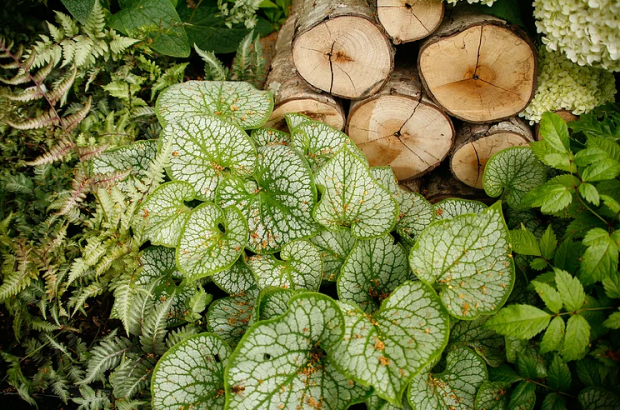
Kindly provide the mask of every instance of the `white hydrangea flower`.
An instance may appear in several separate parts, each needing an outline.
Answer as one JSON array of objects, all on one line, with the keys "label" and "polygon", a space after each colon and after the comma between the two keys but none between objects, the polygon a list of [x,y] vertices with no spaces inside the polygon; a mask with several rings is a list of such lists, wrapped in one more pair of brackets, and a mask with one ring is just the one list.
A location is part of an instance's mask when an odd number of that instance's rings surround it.
[{"label": "white hydrangea flower", "polygon": [[576,115],[583,114],[604,103],[613,101],[616,91],[614,75],[610,72],[599,68],[587,66],[579,66],[568,59],[559,51],[549,51],[542,47],[539,53],[539,72],[537,89],[534,97],[528,106],[519,115],[529,120],[533,124],[540,121],[542,114],[547,111],[567,110]]},{"label": "white hydrangea flower", "polygon": [[538,32],[544,34],[542,40],[548,49],[554,51],[561,50],[572,61],[582,66],[595,66],[614,71],[620,71],[620,0],[534,0],[534,15],[537,20],[536,24]]},{"label": "white hydrangea flower", "polygon": [[[489,7],[493,5],[497,0],[468,0],[466,1],[470,4],[478,3],[489,6]],[[460,1],[464,1],[462,0],[445,0],[446,2],[450,4],[455,5]]]},{"label": "white hydrangea flower", "polygon": [[256,12],[260,6],[261,0],[218,0],[218,7],[220,16],[225,17],[224,21],[227,27],[232,28],[233,25],[243,23],[247,29],[251,29],[255,27],[257,22]]}]

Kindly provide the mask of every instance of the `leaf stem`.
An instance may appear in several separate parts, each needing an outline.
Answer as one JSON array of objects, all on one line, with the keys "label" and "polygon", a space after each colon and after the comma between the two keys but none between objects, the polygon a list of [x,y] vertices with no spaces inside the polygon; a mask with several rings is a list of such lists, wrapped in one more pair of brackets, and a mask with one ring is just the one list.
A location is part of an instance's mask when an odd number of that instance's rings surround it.
[{"label": "leaf stem", "polygon": [[526,379],[526,381],[530,382],[537,385],[549,390],[553,391],[559,394],[575,399],[577,399],[577,397],[561,391],[552,389],[552,388],[542,383],[530,379]]}]

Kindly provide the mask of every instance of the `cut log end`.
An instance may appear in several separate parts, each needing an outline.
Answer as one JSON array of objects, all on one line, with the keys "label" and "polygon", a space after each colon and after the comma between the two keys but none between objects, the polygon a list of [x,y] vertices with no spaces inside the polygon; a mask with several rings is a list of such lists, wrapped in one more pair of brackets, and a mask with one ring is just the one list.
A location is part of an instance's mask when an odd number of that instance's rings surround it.
[{"label": "cut log end", "polygon": [[414,41],[426,37],[439,27],[443,18],[445,6],[443,0],[377,0],[377,16],[379,21],[382,25],[395,44],[399,44]]},{"label": "cut log end", "polygon": [[452,145],[454,133],[451,122],[447,116],[432,104],[403,95],[383,95],[360,104],[349,116],[348,133],[351,138],[367,157],[371,166],[390,166],[399,180],[404,180],[420,176],[434,168],[446,157]]},{"label": "cut log end", "polygon": [[432,37],[420,48],[419,65],[419,72],[429,92],[435,101],[452,115],[463,120],[476,123],[483,123],[510,117],[523,110],[532,98],[535,87],[536,65],[536,53],[532,44],[525,36],[518,33],[514,29],[502,26],[494,22],[478,23],[454,34]]},{"label": "cut log end", "polygon": [[271,128],[273,128],[284,131],[289,131],[285,119],[285,114],[290,113],[301,113],[311,118],[325,123],[337,129],[342,130],[345,125],[345,116],[341,106],[321,102],[314,99],[297,99],[284,102],[276,107],[265,126]]},{"label": "cut log end", "polygon": [[336,96],[351,99],[361,99],[376,93],[385,83],[392,69],[393,59],[391,46],[379,28],[366,18],[351,16],[342,16],[324,21],[297,36],[293,44],[293,60],[299,74],[312,86]]}]

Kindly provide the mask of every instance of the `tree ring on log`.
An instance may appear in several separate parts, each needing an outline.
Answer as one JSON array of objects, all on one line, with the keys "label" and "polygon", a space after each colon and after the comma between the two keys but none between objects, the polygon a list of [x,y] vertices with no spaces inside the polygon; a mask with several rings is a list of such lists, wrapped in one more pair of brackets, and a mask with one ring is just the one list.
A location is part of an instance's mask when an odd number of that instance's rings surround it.
[{"label": "tree ring on log", "polygon": [[282,102],[282,103],[276,106],[265,126],[265,127],[278,129],[286,132],[288,129],[285,119],[285,114],[290,113],[301,113],[311,118],[325,123],[339,130],[343,129],[345,125],[345,116],[341,106],[329,104],[309,98],[300,98]]},{"label": "tree ring on log", "polygon": [[399,44],[414,41],[426,37],[438,28],[442,21],[445,8],[443,0],[377,0],[377,17],[387,33],[392,39],[395,44]]},{"label": "tree ring on log", "polygon": [[418,177],[438,166],[451,150],[454,134],[454,130],[449,117],[434,105],[421,99],[399,94],[380,95],[358,103],[350,113],[347,130],[350,137],[367,157],[371,166],[390,166],[399,181]]},{"label": "tree ring on log", "polygon": [[536,71],[536,51],[530,40],[518,28],[510,27],[501,21],[492,20],[484,22],[478,22],[458,31],[443,35],[432,36],[420,48],[418,64],[420,76],[431,97],[450,114],[460,119],[475,123],[483,123],[511,117],[524,109],[529,103],[535,91]]},{"label": "tree ring on log", "polygon": [[336,96],[351,99],[362,99],[375,93],[385,84],[392,69],[393,61],[392,49],[386,37],[376,25],[364,17],[348,16],[341,16],[323,21],[296,37],[293,44],[293,61],[300,76],[312,86]]}]

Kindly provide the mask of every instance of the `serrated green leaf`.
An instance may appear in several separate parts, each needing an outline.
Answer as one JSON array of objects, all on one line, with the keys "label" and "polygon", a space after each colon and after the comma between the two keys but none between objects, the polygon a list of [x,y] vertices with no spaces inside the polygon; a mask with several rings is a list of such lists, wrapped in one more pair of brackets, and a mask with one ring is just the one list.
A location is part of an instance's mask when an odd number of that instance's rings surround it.
[{"label": "serrated green leaf", "polygon": [[289,310],[285,314],[272,319],[256,323],[248,330],[231,356],[226,371],[226,410],[241,409],[253,410],[291,408],[302,405],[304,409],[311,409],[310,403],[320,404],[322,409],[331,410],[347,408],[350,404],[364,400],[368,390],[350,382],[334,369],[328,357],[323,352],[342,338],[344,327],[344,319],[340,310],[334,301],[323,295],[309,292],[293,296],[289,302]]},{"label": "serrated green leaf", "polygon": [[549,367],[547,379],[547,384],[552,390],[568,392],[571,386],[572,380],[571,372],[567,364],[563,362],[561,358],[556,354],[553,358]]},{"label": "serrated green leaf", "polygon": [[366,158],[351,141],[347,135],[340,131],[328,125],[318,121],[305,121],[295,126],[291,131],[291,145],[305,154],[313,172],[317,172],[323,166],[346,146],[353,153],[361,159],[367,164]]},{"label": "serrated green leaf", "polygon": [[553,178],[542,185],[528,192],[522,200],[521,205],[525,207],[540,207],[543,213],[554,213],[562,210],[569,206],[572,202],[575,188],[581,183],[576,177],[566,174]]},{"label": "serrated green leaf", "polygon": [[260,128],[252,131],[251,133],[251,137],[259,148],[261,146],[280,145],[290,145],[291,141],[290,135],[284,132],[275,129],[265,128]]},{"label": "serrated green leaf", "polygon": [[541,258],[537,258],[530,261],[530,267],[535,270],[539,271],[543,270],[547,268],[548,263],[545,259]]},{"label": "serrated green leaf", "polygon": [[534,384],[526,381],[522,381],[516,386],[511,395],[508,406],[508,410],[532,410],[534,407],[536,401],[535,386]]},{"label": "serrated green leaf", "polygon": [[582,258],[579,273],[579,278],[583,285],[588,285],[604,279],[613,273],[617,271],[618,263],[618,246],[606,230],[599,228],[594,228],[587,233],[582,243],[587,246]]},{"label": "serrated green leaf", "polygon": [[91,174],[105,174],[117,171],[131,170],[132,174],[143,177],[149,169],[151,161],[156,158],[157,150],[157,140],[142,140],[131,144],[108,150],[92,160],[91,169]]},{"label": "serrated green leaf", "polygon": [[555,234],[551,225],[548,225],[544,233],[540,239],[540,247],[543,259],[544,258],[550,261],[553,257],[557,246],[557,239]]},{"label": "serrated green leaf", "polygon": [[156,105],[157,117],[163,126],[175,121],[192,119],[196,117],[205,117],[214,116],[231,123],[243,129],[253,129],[261,127],[268,119],[273,108],[273,101],[272,94],[267,91],[261,91],[244,82],[222,81],[189,81],[184,83],[173,85],[159,95]]},{"label": "serrated green leaf", "polygon": [[353,235],[361,239],[368,239],[382,236],[393,229],[398,215],[398,206],[396,200],[372,177],[366,164],[346,146],[321,168],[315,178],[315,182],[322,194],[322,198],[314,210],[313,215],[316,221],[330,229],[334,230],[343,226],[350,227]]},{"label": "serrated green leaf", "polygon": [[486,194],[492,197],[497,197],[503,194],[502,198],[510,207],[517,208],[526,193],[544,183],[545,179],[545,170],[542,164],[538,160],[532,150],[528,147],[512,147],[498,152],[490,158],[484,170],[483,183]]},{"label": "serrated green leaf", "polygon": [[484,203],[477,201],[454,198],[449,198],[434,204],[434,212],[437,219],[450,219],[461,215],[473,213],[474,214],[479,214],[485,211],[488,207]]},{"label": "serrated green leaf", "polygon": [[559,294],[567,311],[572,312],[579,310],[583,306],[585,299],[585,294],[583,286],[579,280],[571,275],[569,273],[559,269],[554,269],[555,273],[555,280]]},{"label": "serrated green leaf", "polygon": [[504,410],[507,408],[508,400],[507,392],[510,387],[510,383],[500,382],[493,382],[485,381],[480,387],[476,395],[474,410]]},{"label": "serrated green leaf", "polygon": [[496,368],[489,368],[489,381],[509,383],[511,384],[524,379],[516,373],[510,365],[503,364]]},{"label": "serrated green leaf", "polygon": [[305,240],[298,240],[288,243],[282,247],[279,259],[272,255],[257,255],[249,258],[247,262],[248,266],[257,279],[257,286],[262,289],[272,286],[282,287],[288,289],[309,290],[318,291],[321,282],[323,270],[323,266],[319,250],[311,243]]},{"label": "serrated green leaf", "polygon": [[580,392],[578,398],[579,402],[584,410],[617,410],[620,406],[620,398],[617,396],[599,387],[588,387]]},{"label": "serrated green leaf", "polygon": [[243,130],[231,124],[214,117],[196,117],[179,120],[167,125],[162,132],[163,144],[172,137],[172,156],[170,160],[169,173],[172,179],[189,182],[194,187],[197,197],[202,200],[213,200],[218,186],[227,174],[247,176],[254,172],[256,161],[256,151],[251,140]]},{"label": "serrated green leaf", "polygon": [[516,358],[516,363],[519,375],[526,379],[533,379],[544,378],[547,374],[546,368],[544,366],[542,357],[535,349],[525,348],[520,350]]},{"label": "serrated green leaf", "polygon": [[243,256],[241,256],[230,269],[225,270],[218,272],[213,275],[213,281],[219,288],[232,295],[236,295],[244,293],[252,289],[257,287],[256,278],[246,264]]},{"label": "serrated green leaf", "polygon": [[228,177],[219,184],[217,191],[217,200],[223,208],[235,206],[243,213],[248,222],[248,226],[251,233],[247,247],[252,251],[259,254],[276,252],[285,244],[300,238],[306,238],[316,233],[319,228],[310,215],[316,202],[316,191],[310,170],[306,162],[298,152],[288,146],[269,146],[259,148],[254,175],[255,180],[247,180],[237,177]]},{"label": "serrated green leaf", "polygon": [[553,259],[553,265],[558,268],[570,272],[575,272],[578,270],[580,261],[579,260],[582,255],[585,248],[581,243],[571,241],[566,239],[560,243]]},{"label": "serrated green leaf", "polygon": [[207,333],[203,333],[188,338],[177,344],[165,353],[158,362],[153,372],[151,387],[154,409],[188,408],[220,410],[224,408],[225,398],[224,393],[224,369],[231,353],[230,349],[222,339],[215,335]]},{"label": "serrated green leaf", "polygon": [[606,296],[613,299],[620,299],[620,272],[615,272],[603,279],[602,283],[604,287]]},{"label": "serrated green leaf", "polygon": [[183,181],[171,181],[160,186],[153,191],[147,198],[141,207],[140,213],[145,220],[145,237],[150,240],[152,244],[172,247],[176,247],[179,241],[181,231],[192,210],[184,203],[193,200],[195,196],[195,192],[191,184]]},{"label": "serrated green leaf", "polygon": [[518,229],[514,230],[510,230],[510,234],[513,250],[517,253],[524,255],[537,256],[541,256],[541,252],[538,243],[538,241],[534,234],[526,230],[522,229]]},{"label": "serrated green leaf", "polygon": [[188,57],[190,53],[190,45],[181,21],[175,9],[170,0],[127,0],[122,2],[122,9],[108,19],[109,26],[128,35],[131,33],[138,32],[147,39],[151,40],[149,47],[162,54],[174,57]]},{"label": "serrated green leaf", "polygon": [[610,158],[606,158],[593,164],[584,169],[581,173],[582,180],[585,182],[593,182],[607,180],[612,179],[620,175],[620,163]]},{"label": "serrated green leaf", "polygon": [[474,408],[477,391],[487,378],[487,372],[485,363],[478,355],[468,348],[462,347],[448,353],[446,357],[446,369],[441,373],[423,372],[414,377],[409,387],[408,394],[408,399],[414,410],[452,409],[461,410]]},{"label": "serrated green leaf", "polygon": [[548,309],[555,313],[559,313],[563,305],[562,298],[559,292],[551,286],[545,283],[540,282],[536,281],[532,281],[531,283],[536,291],[543,301]]},{"label": "serrated green leaf", "polygon": [[566,328],[566,331],[563,348],[561,352],[563,359],[566,361],[578,360],[584,356],[590,340],[590,325],[584,317],[579,315],[572,315],[568,320]]},{"label": "serrated green leaf", "polygon": [[379,238],[367,240],[359,240],[352,250],[342,266],[337,285],[339,300],[356,304],[365,312],[370,314],[378,310],[383,300],[387,298],[395,288],[411,278],[406,252],[402,245],[394,242],[394,238],[389,234]]},{"label": "serrated green leaf", "polygon": [[500,334],[507,335],[521,339],[530,339],[547,327],[552,315],[541,310],[533,306],[527,305],[516,304],[505,307],[487,321],[486,326]]},{"label": "serrated green leaf", "polygon": [[367,315],[354,305],[344,302],[338,302],[345,319],[345,335],[341,342],[329,348],[328,353],[338,368],[361,384],[373,386],[378,395],[392,403],[398,405],[404,390],[410,379],[439,355],[447,343],[449,326],[448,315],[440,303],[437,296],[430,287],[420,282],[407,282],[395,289],[383,303],[380,310],[372,315]]},{"label": "serrated green leaf", "polygon": [[498,366],[506,361],[504,337],[485,327],[484,325],[490,317],[484,316],[471,321],[464,320],[453,322],[450,332],[450,336],[448,349],[452,349],[461,346],[466,346],[472,349],[485,360],[488,365],[493,367]]},{"label": "serrated green leaf", "polygon": [[530,142],[530,147],[541,162],[550,167],[569,172],[575,173],[577,170],[577,166],[571,160],[571,153],[567,151],[565,152],[560,152],[556,150],[544,141]]},{"label": "serrated green leaf", "polygon": [[608,328],[615,329],[620,329],[620,312],[613,312],[603,323],[603,325]]},{"label": "serrated green leaf", "polygon": [[562,348],[562,344],[564,340],[565,330],[565,323],[563,318],[559,316],[555,316],[551,321],[545,333],[542,338],[540,346],[540,351],[542,354],[553,351],[559,350]]},{"label": "serrated green leaf", "polygon": [[357,240],[351,233],[349,229],[345,228],[334,231],[323,229],[316,235],[309,239],[320,251],[323,262],[323,267],[324,271],[323,276],[323,280],[334,281],[339,277],[341,267],[347,257],[353,248]]},{"label": "serrated green leaf", "polygon": [[614,214],[620,214],[620,203],[610,196],[606,195],[600,195],[600,197],[603,201],[604,205],[610,209]]},{"label": "serrated green leaf", "polygon": [[432,284],[439,290],[439,296],[452,316],[471,320],[482,314],[489,314],[497,311],[505,302],[512,290],[515,278],[514,267],[509,244],[509,232],[504,222],[500,201],[479,215],[466,214],[452,219],[435,222],[425,229],[412,249],[409,258],[411,268],[415,275],[425,283]]},{"label": "serrated green leaf", "polygon": [[541,410],[566,410],[566,402],[563,396],[557,393],[549,393],[545,398],[541,406]]},{"label": "serrated green leaf", "polygon": [[230,268],[240,256],[247,241],[248,231],[247,223],[240,211],[235,208],[228,208],[223,210],[214,204],[206,202],[194,209],[183,228],[176,254],[177,265],[186,278],[193,280],[212,275],[216,272]]},{"label": "serrated green leaf", "polygon": [[580,195],[589,202],[598,207],[600,203],[600,197],[598,192],[594,186],[588,183],[581,183],[578,188]]},{"label": "serrated green leaf", "polygon": [[221,298],[215,301],[210,305],[206,315],[207,325],[207,330],[221,337],[230,347],[234,348],[237,344],[249,326],[249,323],[252,316],[258,291],[254,290],[238,295],[229,297]]},{"label": "serrated green leaf", "polygon": [[608,157],[608,154],[603,150],[599,148],[594,147],[590,148],[587,148],[580,151],[575,155],[574,161],[577,166],[583,167],[602,160]]},{"label": "serrated green leaf", "polygon": [[74,18],[76,18],[80,23],[85,24],[93,9],[95,5],[96,0],[62,0],[63,5],[64,5]]},{"label": "serrated green leaf", "polygon": [[560,152],[567,152],[570,148],[568,128],[566,122],[557,114],[551,112],[547,112],[542,115],[539,129],[542,139],[548,144],[556,150]]},{"label": "serrated green leaf", "polygon": [[399,213],[396,224],[395,230],[403,242],[407,245],[412,245],[423,230],[435,220],[435,215],[433,205],[425,199],[422,195],[404,190],[398,186],[398,183],[391,168],[387,167],[374,167],[370,169],[373,177],[388,190],[397,201],[399,208]]}]

